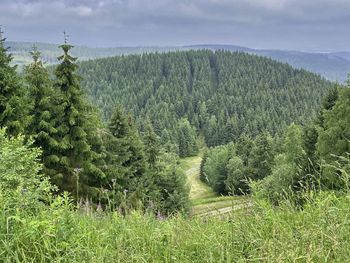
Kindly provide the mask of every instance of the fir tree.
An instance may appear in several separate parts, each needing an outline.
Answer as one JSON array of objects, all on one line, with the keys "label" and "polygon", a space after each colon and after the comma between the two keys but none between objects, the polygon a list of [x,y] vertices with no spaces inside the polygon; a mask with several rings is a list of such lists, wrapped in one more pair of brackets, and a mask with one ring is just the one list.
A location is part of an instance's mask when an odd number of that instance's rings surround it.
[{"label": "fir tree", "polygon": [[340,156],[346,156],[350,151],[350,91],[348,88],[344,88],[339,91],[339,98],[331,109],[324,111],[324,128],[319,130],[319,136],[317,144],[317,151],[321,159],[328,164],[323,174],[322,179],[323,184],[329,188],[333,188],[338,189],[342,187],[343,179],[339,177],[339,173],[333,166],[338,162]]},{"label": "fir tree", "polygon": [[80,84],[80,79],[75,72],[77,68],[76,59],[68,53],[74,47],[68,44],[66,40],[64,44],[60,46],[64,53],[58,59],[60,62],[55,71],[56,81],[54,86],[61,95],[60,97],[61,115],[58,119],[60,123],[58,135],[59,143],[57,154],[59,161],[58,173],[53,178],[55,183],[57,183],[61,190],[67,190],[74,193],[78,196],[86,195],[93,196],[98,195],[98,189],[100,186],[100,179],[105,175],[93,163],[94,156],[89,139],[93,137],[90,133],[96,133],[96,128],[91,131],[92,127],[88,125],[89,107],[84,97]]},{"label": "fir tree", "polygon": [[149,120],[146,125],[145,133],[144,134],[143,139],[145,147],[145,153],[149,167],[152,169],[154,169],[156,165],[157,159],[158,158],[160,153],[160,149],[159,140],[153,129],[153,127]]},{"label": "fir tree", "polygon": [[254,180],[258,179],[262,179],[270,174],[274,156],[272,146],[272,140],[271,136],[267,133],[261,133],[255,138],[254,145],[252,149],[250,158],[248,162],[249,172],[252,173],[247,176]]},{"label": "fir tree", "polygon": [[24,98],[25,92],[23,88],[22,84],[16,73],[16,66],[11,66],[10,63],[12,60],[12,56],[7,53],[8,48],[5,48],[5,40],[2,36],[2,32],[0,27],[0,127],[7,127],[6,131],[7,135],[18,135],[19,133],[23,133],[28,121],[27,114],[27,104]]},{"label": "fir tree", "polygon": [[27,129],[27,134],[34,136],[35,141],[34,145],[42,148],[42,159],[44,166],[44,172],[48,174],[54,174],[59,172],[56,171],[58,164],[57,148],[59,145],[58,136],[58,128],[59,118],[61,115],[61,109],[56,98],[60,98],[60,92],[58,91],[54,94],[51,80],[48,72],[45,68],[40,58],[40,53],[35,47],[31,53],[34,61],[29,65],[25,67],[24,74],[26,83],[28,86],[28,92],[29,98],[32,104],[31,105],[29,113],[30,117],[30,122]]},{"label": "fir tree", "polygon": [[[109,140],[106,146],[108,157],[107,163],[110,168],[108,172],[108,180],[115,181],[119,189],[125,193],[128,204],[124,204],[125,206],[138,207],[142,204],[146,203],[145,198],[148,189],[152,188],[152,183],[147,176],[147,168],[146,159],[144,152],[143,144],[135,127],[134,122],[131,116],[127,116],[119,106],[114,111],[108,125],[109,131],[112,136]],[[122,203],[124,197],[119,194],[117,197],[116,203]]]},{"label": "fir tree", "polygon": [[196,136],[196,134],[193,128],[187,119],[183,119],[179,121],[178,128],[178,133],[179,153],[180,157],[184,157],[191,156],[195,155],[198,151],[197,141]]}]

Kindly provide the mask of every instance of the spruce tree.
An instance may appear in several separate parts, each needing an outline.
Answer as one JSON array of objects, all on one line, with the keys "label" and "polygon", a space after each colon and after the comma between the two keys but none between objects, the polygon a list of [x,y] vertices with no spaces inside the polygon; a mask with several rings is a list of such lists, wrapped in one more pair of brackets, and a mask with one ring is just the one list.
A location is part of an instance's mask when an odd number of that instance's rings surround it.
[{"label": "spruce tree", "polygon": [[187,119],[181,119],[178,124],[178,134],[179,152],[179,156],[182,157],[192,156],[197,154],[198,152],[197,140],[195,131]]},{"label": "spruce tree", "polygon": [[107,180],[115,182],[118,191],[115,202],[119,204],[127,200],[127,204],[123,204],[128,207],[138,207],[142,204],[146,204],[145,197],[152,184],[147,176],[147,165],[143,145],[135,126],[132,117],[125,114],[121,107],[116,107],[109,122],[108,126],[111,137],[108,139],[106,147],[108,159],[107,160],[107,164],[109,168],[107,172]]},{"label": "spruce tree", "polygon": [[322,177],[323,184],[328,188],[333,188],[338,189],[342,187],[344,178],[340,178],[339,173],[334,167],[335,164],[342,165],[341,156],[345,157],[346,155],[350,153],[350,91],[348,88],[344,88],[339,91],[339,98],[331,109],[332,110],[324,111],[324,128],[319,130],[319,135],[317,145],[317,151],[321,159],[327,164]]},{"label": "spruce tree", "polygon": [[145,133],[144,134],[143,139],[145,146],[145,153],[149,167],[153,170],[156,166],[156,163],[160,153],[160,149],[159,140],[157,136],[154,131],[153,127],[150,121],[148,121],[146,125]]},{"label": "spruce tree", "polygon": [[60,120],[62,109],[57,98],[60,98],[60,90],[54,93],[52,80],[50,79],[48,71],[44,66],[40,58],[40,53],[35,47],[31,53],[33,60],[31,64],[25,67],[24,72],[25,81],[28,86],[28,95],[31,102],[29,114],[30,116],[30,122],[27,128],[26,134],[33,136],[35,140],[34,145],[42,148],[42,158],[44,173],[49,174],[58,174],[57,168],[59,165],[59,158],[57,155],[59,144],[58,130],[57,127]]},{"label": "spruce tree", "polygon": [[16,66],[11,66],[10,63],[12,60],[12,56],[6,52],[9,50],[5,47],[5,38],[2,37],[2,32],[0,27],[0,127],[7,127],[6,131],[7,135],[18,135],[19,133],[23,133],[28,121],[27,114],[27,104],[24,98],[25,94],[22,84],[16,72]]},{"label": "spruce tree", "polygon": [[98,195],[100,184],[100,179],[105,176],[102,171],[93,163],[94,155],[89,138],[93,137],[91,133],[96,133],[96,127],[93,129],[89,123],[89,116],[91,113],[87,102],[80,86],[80,79],[76,73],[77,66],[76,62],[77,58],[72,57],[68,52],[74,47],[68,44],[66,40],[64,44],[59,47],[63,50],[63,55],[57,58],[60,62],[55,71],[56,81],[54,87],[60,94],[59,97],[61,109],[59,118],[58,135],[59,143],[56,154],[59,160],[58,173],[53,176],[54,182],[59,186],[61,190],[66,190],[71,192],[78,197],[81,196],[94,196]]},{"label": "spruce tree", "polygon": [[272,137],[266,132],[265,132],[258,135],[255,140],[248,163],[249,178],[254,179],[252,180],[262,179],[270,174],[274,156],[273,152]]}]

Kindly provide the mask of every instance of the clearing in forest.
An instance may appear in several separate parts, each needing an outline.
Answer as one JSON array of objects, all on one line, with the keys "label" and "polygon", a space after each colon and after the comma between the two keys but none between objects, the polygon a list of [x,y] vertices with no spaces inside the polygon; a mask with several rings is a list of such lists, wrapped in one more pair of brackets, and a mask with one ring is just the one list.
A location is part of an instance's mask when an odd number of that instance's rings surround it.
[{"label": "clearing in forest", "polygon": [[229,196],[221,196],[217,194],[206,184],[200,180],[200,166],[202,158],[201,156],[196,156],[192,157],[185,158],[181,160],[181,167],[185,170],[190,188],[190,198],[192,205],[192,210],[190,214],[200,216],[212,216],[224,214],[228,213],[235,210],[241,209],[245,207],[249,207],[251,204],[247,197]]}]

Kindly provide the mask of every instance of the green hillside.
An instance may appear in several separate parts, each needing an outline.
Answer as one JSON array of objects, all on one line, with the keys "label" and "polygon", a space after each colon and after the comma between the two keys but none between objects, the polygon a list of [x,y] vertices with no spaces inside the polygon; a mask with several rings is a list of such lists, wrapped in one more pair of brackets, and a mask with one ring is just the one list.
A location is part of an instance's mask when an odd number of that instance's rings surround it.
[{"label": "green hillside", "polygon": [[176,143],[176,127],[179,119],[187,118],[198,133],[203,134],[207,145],[212,146],[226,143],[245,133],[255,136],[260,132],[266,130],[273,134],[280,134],[291,122],[302,123],[309,121],[314,117],[322,98],[332,84],[319,76],[302,70],[294,69],[290,66],[270,59],[244,53],[235,52],[200,50],[202,51],[186,51],[155,54],[134,55],[100,59],[80,63],[79,74],[83,77],[82,85],[91,99],[103,113],[104,118],[108,119],[114,106],[120,104],[135,116],[141,128],[147,118],[150,118],[157,134],[167,140]]}]

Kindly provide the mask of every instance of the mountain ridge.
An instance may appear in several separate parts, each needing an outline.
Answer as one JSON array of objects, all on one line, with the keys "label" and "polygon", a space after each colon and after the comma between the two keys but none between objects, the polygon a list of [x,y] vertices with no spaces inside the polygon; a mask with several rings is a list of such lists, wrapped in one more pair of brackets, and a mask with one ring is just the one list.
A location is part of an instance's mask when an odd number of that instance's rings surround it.
[{"label": "mountain ridge", "polygon": [[[166,52],[205,49],[214,50],[225,50],[235,52],[243,52],[271,58],[284,63],[287,63],[296,68],[308,70],[321,75],[329,80],[336,81],[343,83],[347,78],[350,68],[350,52],[343,51],[333,52],[311,52],[292,50],[264,49],[256,49],[237,45],[221,44],[198,44],[194,45],[174,46],[152,46],[98,47],[76,46],[73,50],[72,54],[78,57],[80,61],[106,57],[110,57],[123,55]],[[34,43],[42,53],[43,60],[50,64],[57,64],[57,58],[60,54],[60,50],[56,44],[42,43],[22,42],[8,41],[5,45],[10,47],[9,52],[13,55],[14,59],[13,63],[22,66],[28,64],[31,60],[29,53]]]}]

